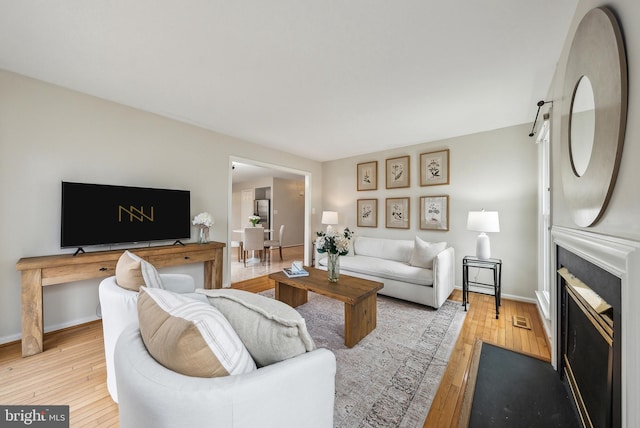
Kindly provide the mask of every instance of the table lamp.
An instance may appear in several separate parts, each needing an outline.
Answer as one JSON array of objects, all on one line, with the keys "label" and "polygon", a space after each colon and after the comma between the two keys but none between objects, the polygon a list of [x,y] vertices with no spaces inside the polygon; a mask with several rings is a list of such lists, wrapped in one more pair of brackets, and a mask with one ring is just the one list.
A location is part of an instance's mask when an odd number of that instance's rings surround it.
[{"label": "table lamp", "polygon": [[323,211],[322,216],[321,223],[327,225],[327,233],[328,233],[334,230],[333,229],[332,225],[337,225],[338,223],[338,212],[332,211]]},{"label": "table lamp", "polygon": [[468,230],[480,232],[477,238],[476,251],[476,257],[480,259],[488,259],[491,257],[490,242],[487,232],[500,232],[498,211],[483,211],[470,211],[468,214],[467,228]]}]

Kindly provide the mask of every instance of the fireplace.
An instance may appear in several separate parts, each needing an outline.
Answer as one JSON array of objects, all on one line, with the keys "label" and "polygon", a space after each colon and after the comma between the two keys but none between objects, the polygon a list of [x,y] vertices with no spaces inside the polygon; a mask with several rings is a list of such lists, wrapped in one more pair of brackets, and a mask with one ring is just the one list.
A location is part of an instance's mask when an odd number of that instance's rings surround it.
[{"label": "fireplace", "polygon": [[[554,271],[565,266],[577,278],[595,290],[612,308],[613,352],[611,388],[612,394],[611,400],[612,416],[611,426],[626,428],[636,427],[640,418],[640,345],[640,311],[636,308],[640,300],[640,241],[597,233],[591,231],[574,229],[556,225],[552,227],[553,259],[556,264]],[[563,338],[562,333],[562,320],[563,306],[568,300],[564,293],[562,278],[558,273],[553,279],[550,294],[550,327],[548,331],[552,348],[552,365],[564,376],[564,366],[561,367]],[[616,287],[602,287],[608,278],[617,278],[619,297],[612,297],[608,291],[615,291]],[[578,351],[575,356],[582,361],[582,351]]]},{"label": "fireplace", "polygon": [[558,247],[556,252],[558,271],[558,327],[557,369],[575,401],[583,426],[590,428],[596,427],[615,428],[621,427],[621,324],[621,279],[585,259],[562,247]]}]

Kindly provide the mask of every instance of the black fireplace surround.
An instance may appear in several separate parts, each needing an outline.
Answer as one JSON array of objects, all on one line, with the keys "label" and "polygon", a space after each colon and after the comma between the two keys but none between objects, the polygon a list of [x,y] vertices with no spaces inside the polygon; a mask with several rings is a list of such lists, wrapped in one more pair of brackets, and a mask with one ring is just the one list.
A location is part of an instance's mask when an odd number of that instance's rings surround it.
[{"label": "black fireplace surround", "polygon": [[[557,370],[569,391],[576,399],[576,404],[585,427],[621,428],[621,279],[558,245],[557,250],[557,269],[566,268],[572,276],[584,283],[608,303],[612,307],[606,313],[607,323],[601,322],[606,328],[601,328],[593,316],[588,315],[589,311],[584,309],[579,298],[571,297],[576,295],[563,277],[559,273],[557,279],[559,308],[558,312],[557,335],[559,339],[557,350]],[[609,330],[610,334],[604,334],[605,330]]]}]

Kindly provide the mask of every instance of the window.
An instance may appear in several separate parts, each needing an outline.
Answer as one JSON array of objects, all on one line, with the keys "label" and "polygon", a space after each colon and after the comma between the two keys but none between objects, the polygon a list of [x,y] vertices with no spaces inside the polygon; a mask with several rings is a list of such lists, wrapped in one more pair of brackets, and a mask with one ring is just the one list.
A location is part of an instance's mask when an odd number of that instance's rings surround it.
[{"label": "window", "polygon": [[536,292],[538,303],[546,319],[550,319],[550,300],[551,266],[552,262],[551,257],[551,207],[550,174],[550,117],[547,112],[544,116],[543,125],[539,133],[536,141],[539,146],[538,152],[539,160],[539,189],[538,238],[539,260],[538,265],[539,279],[538,289]]}]

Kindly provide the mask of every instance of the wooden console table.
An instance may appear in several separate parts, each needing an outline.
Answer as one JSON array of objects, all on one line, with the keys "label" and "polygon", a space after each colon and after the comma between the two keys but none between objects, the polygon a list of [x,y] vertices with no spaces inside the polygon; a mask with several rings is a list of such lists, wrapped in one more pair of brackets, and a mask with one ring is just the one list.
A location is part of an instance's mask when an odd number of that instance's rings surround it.
[{"label": "wooden console table", "polygon": [[[16,268],[21,272],[22,294],[22,357],[41,353],[43,349],[43,287],[88,279],[103,278],[114,275],[117,261],[125,249],[84,253],[75,255],[69,254],[24,258],[17,261]],[[222,288],[223,256],[224,242],[211,242],[206,244],[193,244],[135,248],[130,250],[158,268],[204,262],[204,288]]]}]

